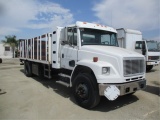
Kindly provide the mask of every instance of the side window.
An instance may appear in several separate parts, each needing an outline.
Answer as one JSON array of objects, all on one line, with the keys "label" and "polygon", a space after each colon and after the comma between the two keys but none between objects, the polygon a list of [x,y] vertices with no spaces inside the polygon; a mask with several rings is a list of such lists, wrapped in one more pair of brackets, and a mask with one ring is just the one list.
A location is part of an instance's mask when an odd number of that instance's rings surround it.
[{"label": "side window", "polygon": [[72,28],[68,28],[67,33],[67,39],[69,44],[71,45],[73,40],[73,37]]},{"label": "side window", "polygon": [[68,28],[67,35],[68,42],[70,45],[74,45],[77,46],[77,29],[75,28]]},{"label": "side window", "polygon": [[9,46],[5,46],[5,51],[10,51],[10,47]]},{"label": "side window", "polygon": [[142,41],[136,41],[135,48],[136,49],[142,49]]},{"label": "side window", "polygon": [[77,46],[77,30],[78,29],[74,28],[73,33],[74,38],[73,39],[73,45]]}]

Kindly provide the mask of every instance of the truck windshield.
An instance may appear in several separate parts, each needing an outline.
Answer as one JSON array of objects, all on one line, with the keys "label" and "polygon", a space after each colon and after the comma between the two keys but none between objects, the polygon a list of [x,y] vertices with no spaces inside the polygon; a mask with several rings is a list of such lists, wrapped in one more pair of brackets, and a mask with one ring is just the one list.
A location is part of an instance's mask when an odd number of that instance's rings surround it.
[{"label": "truck windshield", "polygon": [[81,41],[82,45],[99,45],[114,46],[118,46],[117,40],[116,33],[111,32],[102,30],[91,29],[87,28],[80,28]]},{"label": "truck windshield", "polygon": [[158,50],[158,46],[157,42],[153,41],[146,41],[148,49],[148,51],[150,51],[154,52],[155,51],[156,52],[160,50]]}]

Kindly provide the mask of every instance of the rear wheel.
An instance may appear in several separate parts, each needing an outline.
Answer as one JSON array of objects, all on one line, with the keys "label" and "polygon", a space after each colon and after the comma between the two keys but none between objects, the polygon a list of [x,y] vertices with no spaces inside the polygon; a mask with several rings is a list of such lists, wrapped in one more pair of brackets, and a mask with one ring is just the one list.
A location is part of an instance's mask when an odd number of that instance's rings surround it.
[{"label": "rear wheel", "polygon": [[27,61],[26,60],[24,66],[25,74],[27,77],[31,77],[32,76],[32,72],[31,63]]},{"label": "rear wheel", "polygon": [[100,99],[98,87],[98,85],[94,77],[89,74],[85,73],[80,73],[82,74],[78,74],[76,78],[74,79],[73,84],[73,94],[76,101],[81,107],[88,109],[95,107],[99,103]]},{"label": "rear wheel", "polygon": [[146,71],[150,71],[153,67],[153,65],[147,65],[146,67]]}]

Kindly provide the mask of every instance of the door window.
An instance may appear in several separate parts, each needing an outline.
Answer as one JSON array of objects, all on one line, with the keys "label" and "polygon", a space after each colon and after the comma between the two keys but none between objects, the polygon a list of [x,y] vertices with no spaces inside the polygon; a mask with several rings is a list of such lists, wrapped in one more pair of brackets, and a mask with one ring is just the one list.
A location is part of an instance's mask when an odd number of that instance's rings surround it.
[{"label": "door window", "polygon": [[75,28],[68,28],[67,35],[67,37],[69,45],[72,45],[77,46],[77,29]]}]

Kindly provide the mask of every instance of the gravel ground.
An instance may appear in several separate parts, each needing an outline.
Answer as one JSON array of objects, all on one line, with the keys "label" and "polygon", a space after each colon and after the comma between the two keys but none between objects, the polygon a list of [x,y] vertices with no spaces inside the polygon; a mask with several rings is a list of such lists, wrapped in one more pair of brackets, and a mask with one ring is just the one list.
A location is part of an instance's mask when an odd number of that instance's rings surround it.
[{"label": "gravel ground", "polygon": [[102,97],[100,104],[92,110],[87,110],[80,107],[76,104],[71,93],[71,89],[55,83],[54,79],[50,80],[42,79],[37,77],[27,78],[24,74],[23,66],[19,65],[19,59],[5,59],[1,65],[0,63],[0,120],[9,119],[35,119],[39,120],[40,119],[44,120],[49,119],[98,119],[128,120],[140,120],[144,119],[153,120],[158,120],[160,117],[160,65],[153,68],[153,70],[147,73],[146,72],[147,86],[146,90],[136,92],[134,95],[130,96],[121,97],[114,101],[109,101],[104,97]]}]

